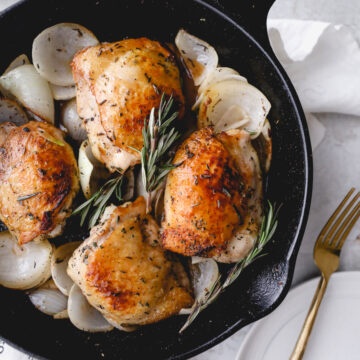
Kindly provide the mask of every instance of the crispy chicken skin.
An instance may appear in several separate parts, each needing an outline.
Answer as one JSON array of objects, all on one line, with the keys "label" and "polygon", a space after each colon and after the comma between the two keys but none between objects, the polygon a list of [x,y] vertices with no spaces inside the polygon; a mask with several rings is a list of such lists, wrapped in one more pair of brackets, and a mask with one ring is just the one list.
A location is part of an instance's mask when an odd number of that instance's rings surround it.
[{"label": "crispy chicken skin", "polygon": [[164,252],[158,244],[159,229],[155,221],[145,213],[146,207],[144,198],[140,197],[136,201],[117,207],[111,205],[106,209],[99,225],[92,229],[89,237],[74,253],[68,264],[68,274],[80,288],[90,303],[95,307],[112,323],[120,325],[143,325],[159,321],[178,313],[181,308],[192,306],[193,300],[189,279],[181,263],[170,254]]},{"label": "crispy chicken skin", "polygon": [[17,238],[20,245],[39,237],[52,237],[60,234],[66,219],[70,214],[70,207],[79,187],[77,163],[71,147],[65,142],[61,131],[57,129],[52,125],[47,123],[32,121],[19,127],[9,123],[0,124],[0,218]]},{"label": "crispy chicken skin", "polygon": [[110,171],[118,170],[123,171],[130,166],[140,162],[140,154],[129,147],[141,150],[143,145],[142,132],[145,118],[149,116],[152,107],[158,107],[163,92],[174,97],[180,118],[184,115],[184,99],[181,87],[179,70],[172,53],[156,42],[143,37],[138,39],[128,39],[109,44],[103,44],[85,49],[77,54],[73,59],[72,68],[77,90],[77,104],[78,112],[87,131],[92,150],[96,158],[107,166]]},{"label": "crispy chicken skin", "polygon": [[231,130],[226,133],[215,134],[212,128],[208,127],[195,132],[180,146],[174,158],[174,163],[182,164],[170,172],[167,180],[164,201],[165,216],[162,224],[163,230],[161,237],[161,243],[165,249],[188,256],[194,256],[213,257],[222,262],[233,262],[238,260],[249,251],[258,232],[261,219],[262,186],[260,170],[256,153],[251,145],[249,134],[245,131],[239,130]]}]

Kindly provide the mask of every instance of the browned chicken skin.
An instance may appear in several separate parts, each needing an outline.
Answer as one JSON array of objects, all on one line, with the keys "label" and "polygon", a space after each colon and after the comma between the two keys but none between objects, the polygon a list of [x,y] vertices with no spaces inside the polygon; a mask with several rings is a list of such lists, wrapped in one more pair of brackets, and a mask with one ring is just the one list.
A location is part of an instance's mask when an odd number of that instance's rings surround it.
[{"label": "browned chicken skin", "polygon": [[109,44],[104,44],[88,48],[80,52],[75,56],[72,64],[73,74],[77,88],[77,106],[79,114],[87,131],[92,150],[96,158],[107,166],[110,171],[118,170],[123,171],[129,166],[140,162],[140,155],[129,147],[141,150],[143,145],[142,132],[145,118],[149,116],[152,107],[159,107],[161,95],[164,91],[168,96],[173,95],[179,111],[179,119],[184,113],[184,99],[181,88],[180,75],[173,54],[155,41],[144,38],[138,39],[128,39]]},{"label": "browned chicken skin", "polygon": [[107,208],[99,225],[92,229],[90,236],[75,252],[69,262],[68,269],[68,274],[81,289],[91,305],[97,308],[110,322],[120,325],[142,325],[156,322],[176,314],[183,308],[192,306],[193,300],[189,279],[181,263],[170,254],[165,253],[158,244],[159,229],[155,221],[145,213],[146,207],[144,198],[140,197],[135,201],[118,207],[112,205]]},{"label": "browned chicken skin", "polygon": [[17,238],[20,244],[26,243],[38,237],[50,237],[59,235],[67,217],[70,216],[70,206],[79,188],[77,164],[71,147],[65,142],[61,131],[47,123],[32,121],[19,127],[6,122],[0,125],[0,218]]},{"label": "browned chicken skin", "polygon": [[[231,130],[227,133],[215,134],[210,126],[192,134],[180,147],[175,155],[174,162],[182,164],[169,173],[165,191],[165,217],[162,224],[164,228],[161,239],[163,247],[168,250],[189,256],[197,255],[207,257],[216,257],[219,261],[228,262],[236,261],[250,248],[257,233],[261,217],[262,183],[256,154],[250,143],[250,138],[247,132],[239,130]],[[241,246],[233,243],[237,240],[242,241]],[[242,245],[244,241],[248,241],[248,247]],[[246,236],[239,236],[248,230]],[[227,249],[230,243],[232,248]],[[235,234],[237,238],[233,239]]]}]

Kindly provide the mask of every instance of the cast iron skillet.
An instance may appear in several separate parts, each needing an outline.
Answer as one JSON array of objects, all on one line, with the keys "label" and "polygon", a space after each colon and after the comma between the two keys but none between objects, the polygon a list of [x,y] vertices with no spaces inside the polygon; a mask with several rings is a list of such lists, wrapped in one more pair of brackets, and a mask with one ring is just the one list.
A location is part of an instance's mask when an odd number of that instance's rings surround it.
[{"label": "cast iron skillet", "polygon": [[[89,28],[103,41],[115,41],[123,38],[144,36],[165,41],[173,41],[177,30],[182,27],[216,47],[222,65],[235,68],[253,84],[266,94],[273,106],[270,115],[273,131],[273,162],[267,183],[267,197],[283,205],[279,221],[279,226],[273,241],[266,249],[267,255],[245,270],[240,278],[180,336],[178,331],[185,320],[183,316],[174,317],[160,323],[142,328],[134,333],[115,332],[92,334],[79,331],[67,320],[55,320],[41,313],[32,306],[24,293],[0,288],[0,335],[14,346],[36,356],[51,359],[71,359],[75,358],[121,360],[146,358],[159,359],[184,359],[199,353],[220,342],[244,326],[264,316],[274,310],[284,298],[290,286],[296,257],[306,223],[310,204],[312,180],[312,161],[308,132],[300,104],[292,85],[270,49],[265,27],[266,15],[274,0],[210,0],[211,5],[198,0],[26,0],[0,14],[0,31],[3,39],[0,60],[0,71],[4,70],[13,58],[23,52],[31,54],[32,39],[45,28],[59,22],[76,22]],[[76,235],[80,230],[77,225],[72,225],[71,231]]]}]

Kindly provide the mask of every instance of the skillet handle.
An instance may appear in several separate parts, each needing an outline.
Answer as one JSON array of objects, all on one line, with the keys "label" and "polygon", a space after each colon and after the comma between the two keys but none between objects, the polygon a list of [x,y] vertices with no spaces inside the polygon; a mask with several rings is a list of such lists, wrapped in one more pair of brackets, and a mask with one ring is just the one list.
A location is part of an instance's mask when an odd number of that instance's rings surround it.
[{"label": "skillet handle", "polygon": [[208,3],[227,15],[237,23],[251,35],[264,49],[266,51],[272,54],[272,48],[271,48],[267,32],[266,22],[269,11],[275,0],[207,0]]}]

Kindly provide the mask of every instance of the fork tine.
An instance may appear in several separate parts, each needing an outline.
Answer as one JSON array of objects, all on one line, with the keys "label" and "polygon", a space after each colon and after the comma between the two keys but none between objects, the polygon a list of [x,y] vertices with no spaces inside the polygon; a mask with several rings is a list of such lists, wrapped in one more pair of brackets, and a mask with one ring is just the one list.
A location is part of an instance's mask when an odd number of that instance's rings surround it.
[{"label": "fork tine", "polygon": [[345,219],[341,225],[336,232],[334,237],[333,238],[330,242],[330,244],[333,246],[331,247],[337,248],[337,246],[336,246],[340,237],[351,220],[358,211],[360,208],[360,202],[358,202],[351,212]]},{"label": "fork tine", "polygon": [[333,223],[342,209],[345,205],[348,200],[355,190],[355,188],[352,188],[347,194],[334,212],[325,225],[318,236],[317,243],[322,243],[323,239],[330,227]]},{"label": "fork tine", "polygon": [[324,241],[324,246],[330,246],[333,242],[333,236],[335,232],[338,228],[353,206],[360,196],[360,192],[358,192],[343,211],[342,211],[334,224],[331,228]]},{"label": "fork tine", "polygon": [[[341,238],[340,239],[339,244],[335,247],[337,248],[335,249],[340,251],[347,237],[360,216],[360,210],[357,211],[359,212],[357,212],[348,226],[345,230]],[[358,208],[360,208],[360,204],[359,203]]]}]

